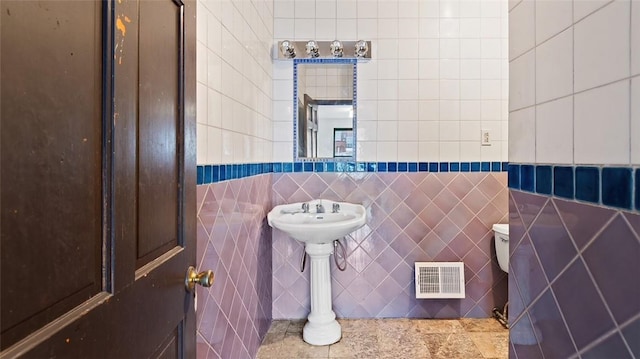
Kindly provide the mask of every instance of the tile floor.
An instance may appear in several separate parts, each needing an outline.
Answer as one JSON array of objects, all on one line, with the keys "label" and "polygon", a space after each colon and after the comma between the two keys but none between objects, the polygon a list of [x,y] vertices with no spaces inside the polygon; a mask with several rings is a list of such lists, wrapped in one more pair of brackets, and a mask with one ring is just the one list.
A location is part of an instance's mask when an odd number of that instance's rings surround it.
[{"label": "tile floor", "polygon": [[257,359],[338,358],[351,358],[382,359],[386,358],[401,359],[504,359],[508,358],[508,330],[504,329],[495,319],[470,319],[448,320],[418,319],[339,319],[342,329],[342,338],[339,342],[329,346],[311,346],[302,341],[302,330],[305,320],[288,321],[279,320],[273,322],[257,354]]}]

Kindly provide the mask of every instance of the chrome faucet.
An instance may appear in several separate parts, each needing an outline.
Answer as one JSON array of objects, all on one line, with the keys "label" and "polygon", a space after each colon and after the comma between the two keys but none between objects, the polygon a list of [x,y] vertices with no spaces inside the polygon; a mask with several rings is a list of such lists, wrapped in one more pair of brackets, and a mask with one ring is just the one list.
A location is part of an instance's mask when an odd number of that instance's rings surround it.
[{"label": "chrome faucet", "polygon": [[338,213],[340,209],[340,205],[338,203],[334,203],[332,207],[332,213]]},{"label": "chrome faucet", "polygon": [[325,210],[323,204],[322,206],[322,201],[320,200],[321,201],[317,204],[316,205],[316,213],[325,213]]},{"label": "chrome faucet", "polygon": [[305,213],[309,213],[309,203],[303,203],[301,209],[290,209],[284,210],[286,209],[281,210],[281,213],[286,214],[290,214]]}]

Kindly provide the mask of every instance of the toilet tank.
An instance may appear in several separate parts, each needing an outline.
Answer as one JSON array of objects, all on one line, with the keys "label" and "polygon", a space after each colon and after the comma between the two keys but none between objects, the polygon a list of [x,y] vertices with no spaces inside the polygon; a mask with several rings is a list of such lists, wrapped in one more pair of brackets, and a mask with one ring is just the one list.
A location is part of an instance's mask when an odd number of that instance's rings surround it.
[{"label": "toilet tank", "polygon": [[494,224],[493,227],[495,242],[496,254],[499,266],[504,272],[509,273],[509,224]]}]

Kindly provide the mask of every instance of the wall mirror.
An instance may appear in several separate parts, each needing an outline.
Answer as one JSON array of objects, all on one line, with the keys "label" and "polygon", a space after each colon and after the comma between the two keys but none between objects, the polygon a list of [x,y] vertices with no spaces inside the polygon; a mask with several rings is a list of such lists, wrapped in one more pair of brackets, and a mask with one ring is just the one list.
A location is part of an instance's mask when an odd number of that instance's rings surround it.
[{"label": "wall mirror", "polygon": [[357,136],[356,119],[356,59],[294,59],[294,160],[299,161],[356,161],[356,140]]}]

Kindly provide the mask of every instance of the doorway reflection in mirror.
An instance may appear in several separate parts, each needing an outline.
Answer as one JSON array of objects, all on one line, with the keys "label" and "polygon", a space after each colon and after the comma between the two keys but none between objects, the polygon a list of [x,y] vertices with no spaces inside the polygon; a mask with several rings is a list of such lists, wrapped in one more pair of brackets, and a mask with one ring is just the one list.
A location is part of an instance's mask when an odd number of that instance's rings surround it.
[{"label": "doorway reflection in mirror", "polygon": [[352,128],[334,128],[334,133],[333,140],[334,146],[333,157],[352,157],[354,148],[353,133]]}]

